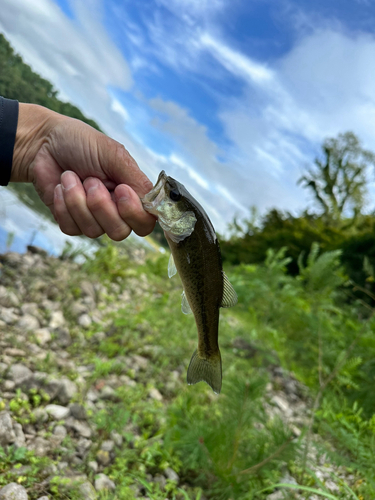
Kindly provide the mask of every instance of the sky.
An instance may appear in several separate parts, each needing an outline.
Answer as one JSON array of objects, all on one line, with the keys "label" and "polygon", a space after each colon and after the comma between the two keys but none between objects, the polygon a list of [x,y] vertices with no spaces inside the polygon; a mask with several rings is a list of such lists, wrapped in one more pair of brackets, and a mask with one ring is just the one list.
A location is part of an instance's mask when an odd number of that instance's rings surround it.
[{"label": "sky", "polygon": [[274,207],[296,214],[313,205],[312,196],[296,182],[320,153],[323,140],[351,129],[368,149],[375,149],[375,2],[368,0],[32,0],[1,0],[0,29],[15,49],[34,70],[51,81],[59,92],[59,97],[76,105],[89,117],[94,119],[107,134],[124,144],[153,183],[161,170],[180,181],[205,208],[217,230],[223,233],[234,217],[247,217],[251,206],[256,206],[261,214]]}]

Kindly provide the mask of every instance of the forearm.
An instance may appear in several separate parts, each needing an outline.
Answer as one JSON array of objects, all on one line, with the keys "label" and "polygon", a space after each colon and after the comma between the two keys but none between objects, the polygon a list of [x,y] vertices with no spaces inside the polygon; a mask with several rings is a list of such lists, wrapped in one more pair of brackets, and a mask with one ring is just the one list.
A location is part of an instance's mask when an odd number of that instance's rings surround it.
[{"label": "forearm", "polygon": [[45,142],[47,142],[51,131],[57,123],[65,117],[39,105],[19,103],[19,113],[17,130],[13,156],[13,162],[11,176],[11,182],[33,182],[34,179],[32,166],[37,153]]}]

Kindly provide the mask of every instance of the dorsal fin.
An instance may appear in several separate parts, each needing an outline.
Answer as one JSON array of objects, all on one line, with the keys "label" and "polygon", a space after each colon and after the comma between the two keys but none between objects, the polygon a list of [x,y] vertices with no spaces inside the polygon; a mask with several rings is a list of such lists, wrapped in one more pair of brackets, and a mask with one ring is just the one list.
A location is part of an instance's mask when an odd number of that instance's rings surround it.
[{"label": "dorsal fin", "polygon": [[236,293],[234,289],[224,271],[223,272],[223,295],[221,305],[221,307],[231,307],[237,304],[238,298]]}]

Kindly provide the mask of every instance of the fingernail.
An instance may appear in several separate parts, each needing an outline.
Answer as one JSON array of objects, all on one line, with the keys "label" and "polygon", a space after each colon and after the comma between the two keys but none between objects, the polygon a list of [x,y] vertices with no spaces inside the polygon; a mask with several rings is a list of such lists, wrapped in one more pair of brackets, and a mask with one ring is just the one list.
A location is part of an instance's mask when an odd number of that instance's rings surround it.
[{"label": "fingernail", "polygon": [[77,183],[75,174],[72,172],[67,171],[63,173],[61,177],[61,181],[62,187],[66,190],[68,190],[74,187]]},{"label": "fingernail", "polygon": [[62,187],[61,184],[58,184],[55,188],[55,194],[56,198],[60,199],[64,198],[63,197]]},{"label": "fingernail", "polygon": [[84,183],[84,187],[87,194],[90,192],[94,191],[100,186],[100,182],[98,179],[94,178],[89,178],[91,179],[87,179]]},{"label": "fingernail", "polygon": [[[127,201],[129,198],[128,194],[126,189],[118,188],[116,192],[115,193],[116,198],[116,202],[120,202]],[[120,194],[117,193],[121,192],[120,193]]]}]

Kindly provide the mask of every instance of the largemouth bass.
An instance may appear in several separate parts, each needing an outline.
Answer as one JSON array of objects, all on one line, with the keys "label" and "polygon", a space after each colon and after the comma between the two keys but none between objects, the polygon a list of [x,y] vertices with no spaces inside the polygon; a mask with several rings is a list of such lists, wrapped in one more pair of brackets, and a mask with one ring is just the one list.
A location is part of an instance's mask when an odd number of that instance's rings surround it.
[{"label": "largemouth bass", "polygon": [[183,285],[182,302],[182,312],[186,314],[193,312],[198,332],[198,348],[193,354],[187,372],[187,382],[190,385],[204,380],[216,394],[220,393],[222,382],[222,371],[221,356],[218,341],[219,307],[231,307],[237,303],[237,295],[223,271],[219,244],[212,223],[204,210],[181,183],[168,176],[162,170],[154,188],[141,199],[145,210],[157,216],[171,250],[171,255],[168,266],[168,274],[170,278],[178,271]]}]

